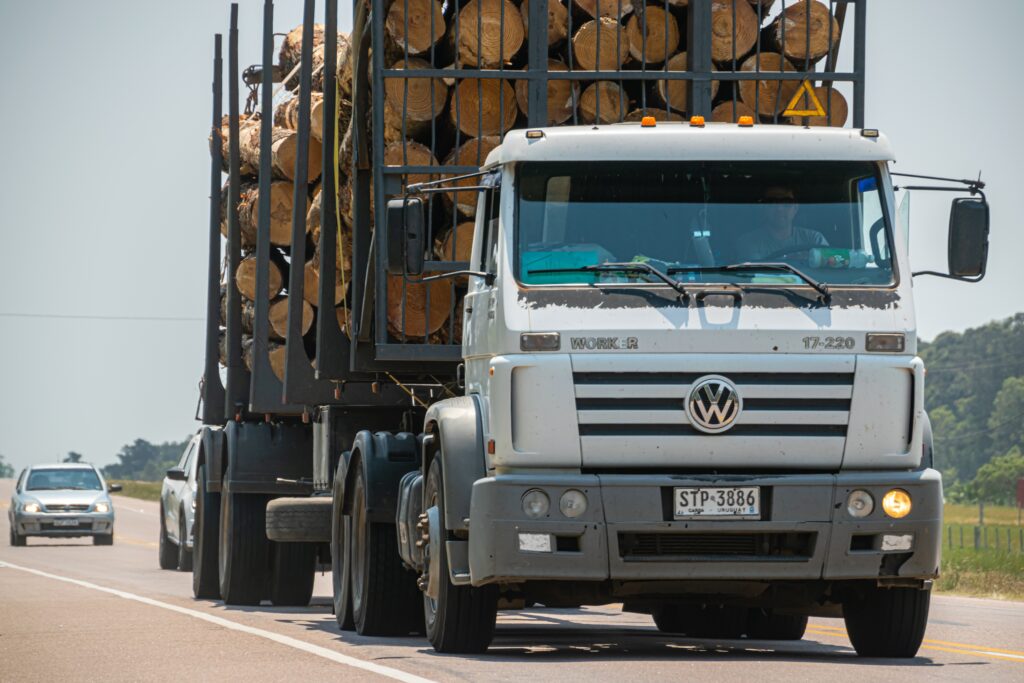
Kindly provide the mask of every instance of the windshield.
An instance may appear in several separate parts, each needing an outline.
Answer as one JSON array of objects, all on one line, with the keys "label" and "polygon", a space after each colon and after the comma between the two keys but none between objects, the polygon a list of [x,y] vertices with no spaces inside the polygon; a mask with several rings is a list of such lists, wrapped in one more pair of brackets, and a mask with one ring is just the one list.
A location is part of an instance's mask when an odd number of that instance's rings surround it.
[{"label": "windshield", "polygon": [[29,475],[25,490],[54,490],[63,489],[86,490],[102,490],[102,485],[94,469],[66,469],[33,469]]},{"label": "windshield", "polygon": [[[783,263],[824,284],[885,286],[893,284],[890,231],[884,219],[878,168],[873,162],[776,161],[764,162],[681,162],[523,163],[518,171],[517,230],[517,278],[529,285],[653,282],[639,271],[592,270],[593,266],[611,263],[645,263],[683,282],[806,285],[806,279],[777,266]],[[776,264],[775,268],[747,266],[729,271],[723,267],[750,264]]]}]

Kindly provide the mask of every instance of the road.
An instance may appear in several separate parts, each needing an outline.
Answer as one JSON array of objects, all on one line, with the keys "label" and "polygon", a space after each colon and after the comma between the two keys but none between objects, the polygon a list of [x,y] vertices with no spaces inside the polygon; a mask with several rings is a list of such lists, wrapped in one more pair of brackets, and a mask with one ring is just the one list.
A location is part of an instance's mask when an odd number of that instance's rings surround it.
[{"label": "road", "polygon": [[131,680],[261,681],[265,680],[434,681],[595,681],[680,680],[688,678],[718,681],[792,681],[796,678],[836,681],[895,680],[1024,680],[1024,603],[941,596],[933,598],[930,624],[919,657],[910,661],[860,659],[855,656],[841,620],[813,619],[804,640],[792,643],[741,640],[711,641],[664,636],[645,615],[624,614],[614,608],[542,609],[501,613],[493,646],[486,656],[438,656],[422,638],[379,639],[338,631],[330,607],[330,576],[318,576],[313,603],[309,608],[228,607],[219,602],[192,600],[190,574],[157,569],[158,504],[115,496],[116,536],[113,547],[96,547],[88,539],[29,539],[27,547],[9,548],[7,512],[12,482],[0,481],[0,681]]}]

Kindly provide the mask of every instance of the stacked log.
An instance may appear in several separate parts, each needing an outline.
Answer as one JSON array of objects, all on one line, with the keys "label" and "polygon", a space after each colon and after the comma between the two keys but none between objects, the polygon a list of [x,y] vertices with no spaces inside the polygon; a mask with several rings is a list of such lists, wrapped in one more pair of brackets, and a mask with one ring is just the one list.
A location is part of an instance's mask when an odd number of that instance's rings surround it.
[{"label": "stacked log", "polygon": [[[385,166],[438,167],[438,173],[417,172],[402,176],[403,187],[455,175],[445,167],[479,167],[510,129],[526,126],[529,116],[528,42],[530,0],[397,0],[385,3],[383,65],[405,76],[386,75],[383,82],[382,137],[371,130],[370,145],[383,138],[384,150],[369,150],[372,160],[382,151]],[[334,316],[348,329],[347,291],[352,279],[353,181],[350,175],[353,145],[352,106],[354,49],[345,35],[339,35],[337,64],[324,64],[323,26],[316,26],[313,39],[313,67],[306,217],[307,245],[292,255],[291,236],[299,107],[297,97],[280,102],[272,122],[261,122],[259,116],[241,117],[239,127],[242,186],[238,212],[243,251],[243,262],[229,280],[241,290],[250,323],[256,298],[266,298],[272,311],[269,344],[282,342],[287,332],[287,275],[292,263],[303,269],[302,333],[312,329],[317,315],[320,267],[324,257],[335,259]],[[689,65],[683,34],[689,0],[544,0],[548,18],[548,35],[533,37],[547,44],[547,72],[596,71],[582,79],[546,79],[547,113],[539,117],[548,127],[567,124],[600,125],[651,117],[660,122],[684,121],[692,113],[688,95],[691,81],[660,78],[633,79],[604,71],[688,71]],[[734,122],[747,115],[758,122],[842,126],[848,115],[847,102],[836,88],[810,83],[831,118],[783,116],[802,82],[772,80],[773,72],[804,70],[827,56],[840,39],[839,25],[821,0],[793,0],[780,11],[771,0],[711,0],[710,46],[713,71],[768,74],[757,80],[711,82],[712,122]],[[450,313],[455,311],[469,281],[464,277],[428,284],[404,277],[387,281],[389,333],[400,339],[452,340]],[[429,236],[433,259],[469,262],[479,191],[454,189],[429,197]],[[337,126],[339,170],[336,197],[338,214],[336,254],[319,253],[321,200],[329,190],[318,185],[323,155],[335,152],[319,148],[327,126]],[[262,152],[271,154],[270,280],[267,292],[255,292],[254,250],[259,219],[259,189],[255,182]],[[285,35],[279,55],[281,73],[290,73],[301,59],[301,26]],[[337,121],[323,120],[325,70],[333,68],[337,81]],[[227,164],[227,117],[210,142],[219,145]],[[270,149],[260,150],[261,125],[272,125]],[[461,72],[446,78],[439,70],[485,69],[478,79]],[[454,188],[475,186],[476,178],[453,182]],[[298,84],[297,72],[285,85],[293,91]],[[806,96],[796,106],[810,109]]]}]

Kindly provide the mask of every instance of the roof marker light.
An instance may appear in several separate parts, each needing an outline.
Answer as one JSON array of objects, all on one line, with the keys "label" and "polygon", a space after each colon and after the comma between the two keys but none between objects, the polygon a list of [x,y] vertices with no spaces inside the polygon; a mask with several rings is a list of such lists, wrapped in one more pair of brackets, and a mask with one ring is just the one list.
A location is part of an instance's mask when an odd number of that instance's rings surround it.
[{"label": "roof marker light", "polygon": [[641,120],[641,127],[656,127],[656,118],[653,116],[643,116]]},{"label": "roof marker light", "polygon": [[752,127],[754,124],[753,117],[748,115],[738,117],[738,125],[741,127]]},{"label": "roof marker light", "polygon": [[879,129],[862,129],[861,135],[866,138],[879,138]]},{"label": "roof marker light", "polygon": [[690,127],[705,127],[705,118],[699,115],[695,115],[690,117]]},{"label": "roof marker light", "polygon": [[528,130],[526,133],[526,139],[540,139],[544,137],[544,132],[541,130]]}]

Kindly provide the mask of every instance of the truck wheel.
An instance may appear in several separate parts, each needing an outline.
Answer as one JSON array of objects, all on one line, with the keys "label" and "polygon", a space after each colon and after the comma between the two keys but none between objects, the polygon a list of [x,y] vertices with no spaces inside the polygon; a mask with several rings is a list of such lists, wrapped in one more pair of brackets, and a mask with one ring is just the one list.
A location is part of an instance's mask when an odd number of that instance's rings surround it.
[{"label": "truck wheel", "polygon": [[396,530],[393,524],[370,522],[368,514],[368,503],[360,463],[355,474],[352,508],[352,529],[350,551],[353,618],[356,630],[361,635],[388,636],[407,635],[417,630],[418,598],[414,574],[404,568],[398,555]]},{"label": "truck wheel", "polygon": [[179,571],[187,572],[192,570],[193,562],[193,552],[186,546],[187,534],[185,511],[181,510],[179,514],[179,541],[176,558],[176,566]]},{"label": "truck wheel", "polygon": [[844,619],[849,637],[858,655],[864,657],[912,658],[916,655],[923,639],[927,623],[930,601],[930,590],[921,590],[914,588],[874,588],[843,605]]},{"label": "truck wheel", "polygon": [[780,614],[753,607],[748,613],[746,628],[746,634],[749,639],[770,640],[784,640],[793,641],[803,639],[808,620],[807,616]]},{"label": "truck wheel", "polygon": [[303,498],[291,497],[274,499],[268,503],[266,519],[267,536],[271,541],[286,542],[327,543],[331,537],[331,499],[325,496]]},{"label": "truck wheel", "polygon": [[694,638],[737,639],[741,637],[746,626],[747,610],[735,607],[710,604],[701,606],[681,605],[670,605],[657,609],[653,614],[655,622],[661,632],[673,633]]},{"label": "truck wheel", "polygon": [[[424,593],[422,598],[427,636],[435,650],[442,653],[456,653],[465,654],[485,652],[492,641],[495,629],[498,595],[497,586],[493,585],[478,587],[453,585],[450,580],[448,562],[445,550],[445,542],[437,544],[441,550],[439,559],[424,558],[425,572],[438,570],[438,596],[435,600]],[[430,468],[424,491],[425,508],[436,507],[443,511],[443,480],[440,459],[435,459]],[[438,532],[442,540],[447,538],[443,512],[437,517],[440,519]]]},{"label": "truck wheel", "polygon": [[274,606],[308,606],[312,597],[316,568],[316,545],[309,543],[282,543],[272,542],[271,547],[271,567],[269,599]]},{"label": "truck wheel", "polygon": [[207,482],[206,465],[199,465],[197,473],[196,507],[193,526],[193,594],[196,599],[220,599],[220,593],[218,571],[218,549],[220,506],[220,493],[206,491]]},{"label": "truck wheel", "polygon": [[178,549],[171,540],[167,537],[166,520],[163,504],[161,502],[160,509],[160,531],[158,547],[159,565],[160,569],[165,570],[175,569],[177,567],[178,553]]},{"label": "truck wheel", "polygon": [[262,600],[268,564],[269,542],[265,530],[266,499],[263,495],[230,493],[222,497],[218,554],[220,595],[227,605],[258,605]]},{"label": "truck wheel", "polygon": [[332,501],[332,520],[331,543],[333,603],[335,617],[341,630],[351,631],[355,628],[352,610],[351,583],[350,571],[351,565],[350,548],[351,518],[343,513],[343,480],[340,467],[334,481]]},{"label": "truck wheel", "polygon": [[114,533],[112,528],[110,534],[101,534],[93,536],[93,544],[96,546],[110,546],[114,545]]}]

